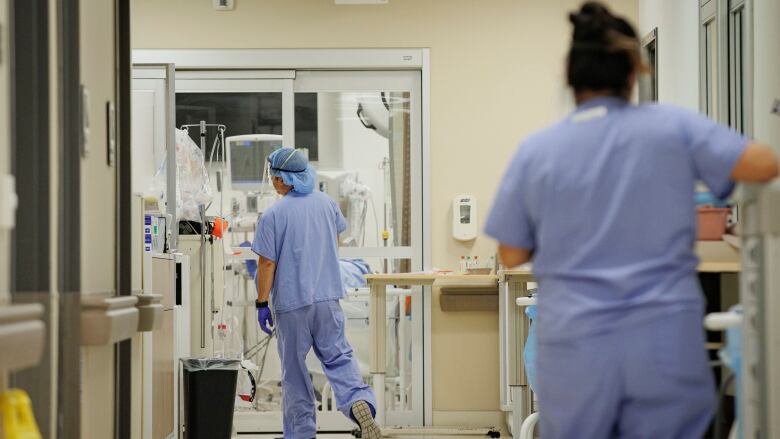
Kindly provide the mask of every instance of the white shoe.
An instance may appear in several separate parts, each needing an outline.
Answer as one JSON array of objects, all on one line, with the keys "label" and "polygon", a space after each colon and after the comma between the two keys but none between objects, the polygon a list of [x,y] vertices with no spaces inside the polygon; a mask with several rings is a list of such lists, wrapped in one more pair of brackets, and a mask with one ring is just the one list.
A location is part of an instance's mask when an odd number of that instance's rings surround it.
[{"label": "white shoe", "polygon": [[352,405],[351,412],[359,425],[361,433],[361,439],[379,439],[383,436],[381,430],[373,418],[369,404],[365,401],[361,400]]}]

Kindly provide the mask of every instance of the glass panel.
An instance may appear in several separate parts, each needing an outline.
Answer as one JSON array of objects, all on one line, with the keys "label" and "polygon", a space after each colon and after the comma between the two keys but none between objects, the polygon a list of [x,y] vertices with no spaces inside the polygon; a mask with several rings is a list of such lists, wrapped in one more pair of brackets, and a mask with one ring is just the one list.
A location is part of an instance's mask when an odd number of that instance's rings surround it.
[{"label": "glass panel", "polygon": [[718,71],[717,34],[716,21],[712,20],[705,25],[705,57],[706,61],[705,65],[706,71],[706,104],[707,114],[713,119],[717,120],[719,116],[718,109]]},{"label": "glass panel", "polygon": [[736,40],[734,45],[735,49],[735,60],[734,58],[736,76],[735,74],[735,93],[736,123],[735,128],[740,132],[745,133],[744,106],[744,75],[743,77],[744,61],[743,53],[744,45],[743,22],[743,10],[741,9],[734,14],[735,30],[735,36]]},{"label": "glass panel", "polygon": [[312,161],[317,161],[319,157],[319,140],[318,136],[317,93],[298,93],[295,97],[296,101],[295,110],[295,137],[296,147],[301,148],[306,148],[309,153],[309,159]]},{"label": "glass panel", "polygon": [[296,137],[297,146],[306,148],[310,144],[316,144],[318,155],[315,165],[318,171],[319,189],[337,201],[348,223],[348,229],[341,235],[341,246],[358,247],[408,246],[411,242],[410,167],[410,95],[408,91],[394,92],[384,91],[368,92],[349,92],[295,93],[296,126],[306,125],[306,134],[303,138]]},{"label": "glass panel", "polygon": [[[282,92],[242,93],[188,93],[176,93],[176,123],[177,127],[187,124],[197,124],[202,120],[214,124],[218,123],[226,126],[225,137],[250,134],[282,134]],[[207,137],[205,155],[210,158],[216,130],[209,128]],[[200,146],[200,133],[197,128],[189,130],[190,137]]]},{"label": "glass panel", "polygon": [[639,98],[640,102],[658,102],[658,81],[657,58],[657,40],[655,36],[652,36],[652,39],[642,42],[644,43],[642,53],[643,60],[649,69],[649,73],[639,76]]},{"label": "glass panel", "polygon": [[740,8],[731,12],[729,16],[729,106],[729,124],[736,130],[744,133],[745,128],[744,111],[744,79],[743,75],[744,67],[744,59],[743,55],[744,43],[743,26],[744,10]]}]

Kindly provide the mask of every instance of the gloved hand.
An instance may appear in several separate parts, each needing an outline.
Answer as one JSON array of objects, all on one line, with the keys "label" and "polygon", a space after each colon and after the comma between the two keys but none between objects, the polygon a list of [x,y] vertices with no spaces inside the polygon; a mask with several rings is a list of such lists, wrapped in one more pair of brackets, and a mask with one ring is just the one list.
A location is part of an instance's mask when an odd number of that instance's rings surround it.
[{"label": "gloved hand", "polygon": [[273,317],[270,309],[266,301],[265,303],[258,304],[257,307],[258,321],[261,328],[267,335],[272,335],[273,330],[268,326],[272,327],[274,326]]}]

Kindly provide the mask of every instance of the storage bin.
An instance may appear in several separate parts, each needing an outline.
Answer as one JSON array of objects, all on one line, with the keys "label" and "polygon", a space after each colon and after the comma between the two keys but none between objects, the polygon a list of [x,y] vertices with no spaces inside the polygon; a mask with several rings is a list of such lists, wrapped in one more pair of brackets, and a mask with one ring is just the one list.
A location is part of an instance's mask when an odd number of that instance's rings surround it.
[{"label": "storage bin", "polygon": [[727,219],[730,213],[730,208],[699,207],[697,210],[698,226],[698,240],[709,241],[717,241],[721,240],[726,231],[727,223]]}]

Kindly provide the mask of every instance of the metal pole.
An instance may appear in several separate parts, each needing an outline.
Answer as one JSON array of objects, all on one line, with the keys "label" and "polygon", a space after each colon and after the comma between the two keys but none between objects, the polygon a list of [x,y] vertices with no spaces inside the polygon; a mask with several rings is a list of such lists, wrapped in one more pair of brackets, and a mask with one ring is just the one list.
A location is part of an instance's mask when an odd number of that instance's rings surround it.
[{"label": "metal pole", "polygon": [[[200,251],[201,261],[201,343],[201,349],[205,349],[206,345],[205,336],[206,314],[206,285],[205,281],[206,271],[206,228],[207,230],[205,206],[200,206],[201,226],[201,247]],[[200,121],[200,143],[201,149],[204,155],[206,150],[205,142],[206,136],[206,121]]]},{"label": "metal pole", "polygon": [[170,247],[172,252],[178,248],[178,232],[176,188],[177,184],[176,144],[175,119],[175,66],[172,64],[166,64],[166,123],[165,127],[166,137],[166,152],[167,160],[166,164],[167,182],[167,189],[166,193],[167,205],[167,213],[171,218],[171,242]]},{"label": "metal pole", "polygon": [[201,234],[201,250],[200,248],[201,266],[200,274],[201,280],[201,349],[205,349],[206,346],[205,341],[205,315],[206,311],[205,307],[206,303],[206,293],[205,276],[206,266],[205,226],[206,218],[205,211],[205,207],[201,205],[200,208],[200,213],[202,225]]},{"label": "metal pole", "polygon": [[222,155],[221,160],[223,170],[220,174],[220,217],[224,220],[225,216],[224,211],[224,205],[225,183],[224,179],[226,174],[225,171],[228,165],[226,161],[226,154],[225,147],[226,149],[225,139],[224,135],[225,127],[221,126],[219,129],[219,135],[221,151]]}]

